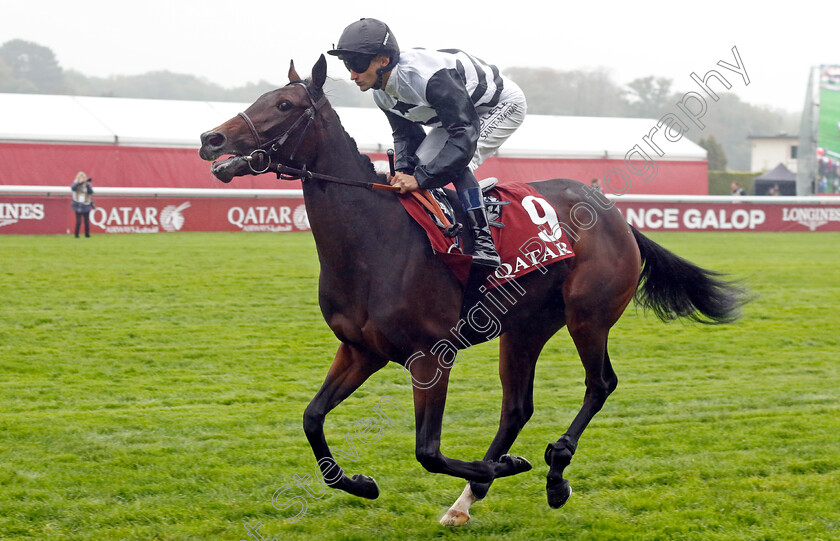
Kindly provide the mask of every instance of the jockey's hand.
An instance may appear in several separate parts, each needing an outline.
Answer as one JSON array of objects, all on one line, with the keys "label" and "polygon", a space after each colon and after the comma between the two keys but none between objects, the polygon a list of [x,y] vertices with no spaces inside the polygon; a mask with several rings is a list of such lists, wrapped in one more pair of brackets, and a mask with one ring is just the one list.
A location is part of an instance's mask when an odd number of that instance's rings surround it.
[{"label": "jockey's hand", "polygon": [[396,172],[392,177],[390,174],[388,180],[391,185],[399,188],[401,194],[418,190],[419,186],[414,176],[400,172]]}]

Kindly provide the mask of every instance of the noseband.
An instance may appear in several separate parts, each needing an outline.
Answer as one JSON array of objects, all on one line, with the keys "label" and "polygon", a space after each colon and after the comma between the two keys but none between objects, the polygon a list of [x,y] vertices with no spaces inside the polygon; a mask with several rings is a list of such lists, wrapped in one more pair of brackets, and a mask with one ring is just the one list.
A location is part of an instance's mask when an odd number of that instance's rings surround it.
[{"label": "noseband", "polygon": [[[293,133],[301,126],[303,127],[289,156],[289,161],[293,161],[306,133],[314,120],[316,114],[327,101],[326,96],[322,95],[320,99],[314,100],[305,82],[290,82],[287,86],[297,85],[303,87],[311,104],[286,131],[263,144],[259,133],[250,117],[244,112],[239,112],[238,116],[244,120],[256,142],[256,148],[249,156],[245,157],[251,171],[256,174],[266,173],[271,168],[271,156],[277,154]],[[255,166],[254,161],[264,162],[265,167]]]}]

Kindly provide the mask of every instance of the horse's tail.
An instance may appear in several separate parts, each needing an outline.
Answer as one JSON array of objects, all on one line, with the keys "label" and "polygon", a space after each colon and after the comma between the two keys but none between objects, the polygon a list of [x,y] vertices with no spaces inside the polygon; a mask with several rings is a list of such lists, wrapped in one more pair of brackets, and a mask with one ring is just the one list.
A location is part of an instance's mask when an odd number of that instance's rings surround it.
[{"label": "horse's tail", "polygon": [[631,226],[632,230],[640,251],[643,265],[635,300],[646,309],[650,309],[663,321],[686,318],[702,323],[715,324],[732,322],[740,317],[740,308],[748,300],[746,290],[735,283],[723,280],[720,273],[702,268],[674,254],[645,236]]}]

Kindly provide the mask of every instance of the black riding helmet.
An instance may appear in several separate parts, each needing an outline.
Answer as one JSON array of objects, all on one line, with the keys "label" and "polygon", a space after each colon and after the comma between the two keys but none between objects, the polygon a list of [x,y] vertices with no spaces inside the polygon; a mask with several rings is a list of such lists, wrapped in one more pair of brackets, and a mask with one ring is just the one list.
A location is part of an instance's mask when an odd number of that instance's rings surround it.
[{"label": "black riding helmet", "polygon": [[395,38],[389,27],[384,23],[378,20],[370,18],[363,18],[346,27],[337,44],[328,54],[337,56],[343,60],[349,69],[359,72],[356,68],[365,63],[369,66],[370,61],[377,55],[389,56],[390,60],[389,64],[382,68],[377,69],[378,80],[374,88],[380,88],[382,74],[394,68],[399,60],[399,47]]}]

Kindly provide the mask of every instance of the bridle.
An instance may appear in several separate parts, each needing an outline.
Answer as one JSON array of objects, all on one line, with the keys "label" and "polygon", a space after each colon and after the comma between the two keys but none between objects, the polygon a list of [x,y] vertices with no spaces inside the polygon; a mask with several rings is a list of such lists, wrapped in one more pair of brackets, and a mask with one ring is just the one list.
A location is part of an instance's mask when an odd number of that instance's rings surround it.
[{"label": "bridle", "polygon": [[[288,160],[293,161],[306,133],[313,122],[316,114],[327,102],[325,94],[315,102],[307,85],[299,80],[285,86],[299,85],[303,87],[311,104],[286,131],[263,144],[259,133],[250,117],[244,112],[238,113],[248,127],[258,147],[248,156],[244,157],[251,171],[255,174],[267,173],[273,166],[278,179],[303,181],[317,179],[335,183],[363,187],[373,190],[399,192],[400,188],[386,184],[354,180],[308,171],[305,164],[299,169],[279,163],[272,164],[271,158],[273,154],[277,154],[282,146],[287,143],[290,136],[302,125],[303,126]],[[452,225],[427,190],[409,192],[432,214],[447,226],[447,235],[451,237],[457,234],[460,229],[452,229]],[[392,176],[394,173],[394,152],[389,150],[388,155]],[[264,168],[253,166],[257,156],[266,163]]]},{"label": "bridle", "polygon": [[[303,127],[289,156],[289,161],[293,161],[306,133],[314,120],[316,114],[327,101],[326,96],[322,95],[320,99],[315,102],[307,85],[303,82],[295,81],[285,86],[291,86],[295,85],[303,87],[311,104],[296,120],[289,128],[279,135],[264,143],[262,141],[258,131],[249,116],[244,112],[239,112],[238,116],[244,120],[256,142],[256,148],[249,156],[245,157],[251,171],[256,174],[266,173],[271,167],[271,155],[277,154],[292,134],[302,126]],[[254,163],[258,159],[265,162],[265,168],[255,167]]]},{"label": "bridle", "polygon": [[[304,88],[311,106],[304,110],[291,126],[281,134],[264,143],[261,138],[253,122],[245,112],[238,113],[248,127],[256,143],[256,149],[244,157],[252,173],[257,174],[265,173],[274,168],[278,179],[291,180],[310,180],[314,178],[337,183],[365,187],[371,189],[393,191],[400,191],[396,187],[380,183],[357,181],[308,171],[304,164],[300,169],[277,163],[272,163],[272,156],[277,154],[296,130],[300,130],[288,159],[292,163],[306,134],[312,124],[317,113],[328,102],[325,94],[315,101],[308,86],[303,81],[294,81],[285,86],[291,86],[296,85]],[[255,166],[255,162],[261,163]]]}]

